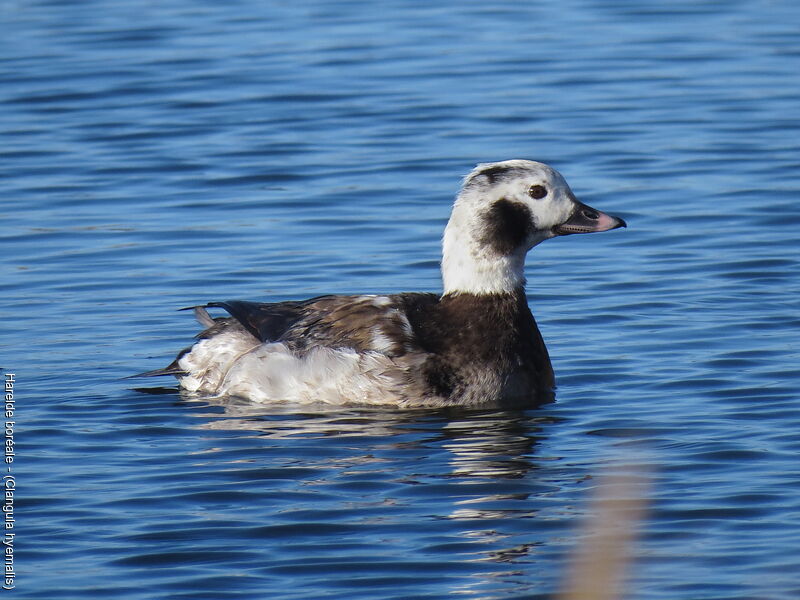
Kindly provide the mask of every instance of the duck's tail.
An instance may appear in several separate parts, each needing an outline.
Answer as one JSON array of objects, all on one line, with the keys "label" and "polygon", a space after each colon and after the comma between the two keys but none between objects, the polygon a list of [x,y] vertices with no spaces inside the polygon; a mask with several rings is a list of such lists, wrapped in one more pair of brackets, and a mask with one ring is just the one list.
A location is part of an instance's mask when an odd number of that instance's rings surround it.
[{"label": "duck's tail", "polygon": [[[178,363],[183,356],[191,350],[191,347],[187,347],[178,354],[174,361],[164,368],[149,371],[125,377],[122,379],[127,379],[165,376],[169,375],[179,377],[187,376],[190,373],[179,367]],[[213,327],[216,321],[209,315],[204,306],[192,306],[179,309],[180,310],[193,310],[196,318],[199,323],[207,328]]]},{"label": "duck's tail", "polygon": [[170,375],[180,377],[188,375],[188,373],[179,367],[176,363],[177,361],[164,368],[149,371],[125,377],[122,379],[128,379],[150,377],[154,377]]},{"label": "duck's tail", "polygon": [[188,348],[183,352],[181,352],[179,356],[169,365],[165,368],[153,370],[125,377],[122,379],[127,379],[164,376],[169,375],[177,377],[182,377],[188,375],[188,372],[182,369],[178,366],[178,362],[180,359],[189,349]]}]

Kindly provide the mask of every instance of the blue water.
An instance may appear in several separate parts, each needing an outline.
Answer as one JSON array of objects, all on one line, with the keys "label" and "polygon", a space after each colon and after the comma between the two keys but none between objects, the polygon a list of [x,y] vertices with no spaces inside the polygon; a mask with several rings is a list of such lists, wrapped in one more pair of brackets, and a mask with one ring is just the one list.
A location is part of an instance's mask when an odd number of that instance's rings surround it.
[{"label": "blue water", "polygon": [[[644,599],[795,599],[800,597],[800,348],[800,32],[800,8],[791,0],[717,3],[585,0],[509,3],[473,1],[359,3],[345,0],[294,3],[102,0],[77,2],[8,0],[0,13],[0,161],[1,367],[15,375],[15,597],[40,599],[263,598],[497,599],[546,598],[561,587],[572,555],[584,545],[589,499],[607,465],[621,463],[652,480],[640,490],[646,507],[625,597]],[[529,299],[553,358],[559,386],[556,402],[539,410],[457,412],[295,408],[187,401],[176,394],[142,395],[121,377],[165,365],[198,329],[181,307],[220,299],[280,300],[329,293],[439,290],[439,238],[460,178],[478,162],[515,157],[543,160],[560,169],[582,201],[628,220],[628,230],[551,240],[533,250],[528,260]]]}]

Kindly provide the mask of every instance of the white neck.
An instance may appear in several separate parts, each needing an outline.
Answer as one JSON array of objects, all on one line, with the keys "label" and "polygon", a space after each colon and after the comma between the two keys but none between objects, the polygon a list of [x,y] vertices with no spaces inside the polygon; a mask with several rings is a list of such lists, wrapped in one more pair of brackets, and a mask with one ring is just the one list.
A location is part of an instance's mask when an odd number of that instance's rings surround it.
[{"label": "white neck", "polygon": [[512,255],[500,255],[483,245],[475,238],[474,230],[455,210],[444,232],[442,270],[444,294],[472,293],[477,294],[508,293],[525,286],[524,270],[525,250],[521,249]]}]

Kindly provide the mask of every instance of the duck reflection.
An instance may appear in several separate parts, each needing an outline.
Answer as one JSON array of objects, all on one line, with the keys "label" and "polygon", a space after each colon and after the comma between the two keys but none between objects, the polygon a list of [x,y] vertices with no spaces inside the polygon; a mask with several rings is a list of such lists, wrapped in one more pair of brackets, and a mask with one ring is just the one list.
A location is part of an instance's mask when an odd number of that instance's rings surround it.
[{"label": "duck reflection", "polygon": [[438,448],[448,452],[449,473],[437,473],[437,477],[522,479],[536,466],[533,460],[534,448],[543,435],[543,427],[558,420],[554,417],[536,411],[510,410],[421,409],[400,411],[381,408],[303,407],[301,412],[296,405],[261,405],[235,398],[204,399],[197,402],[198,409],[195,416],[204,421],[197,426],[203,429],[254,431],[264,438],[277,439],[292,437],[368,437],[381,448]]},{"label": "duck reflection", "polygon": [[492,411],[469,414],[446,422],[442,428],[443,440],[442,447],[451,453],[452,476],[461,477],[517,479],[522,478],[534,467],[532,460],[533,450],[542,435],[542,426],[553,418],[531,416],[523,411]]},{"label": "duck reflection", "polygon": [[[212,430],[239,430],[257,433],[259,437],[272,440],[291,438],[360,438],[361,457],[366,461],[395,463],[398,481],[411,485],[446,481],[450,485],[460,486],[450,518],[502,518],[510,509],[499,508],[489,509],[483,506],[488,500],[498,505],[504,501],[524,500],[532,493],[552,491],[552,486],[531,479],[527,476],[539,467],[534,450],[544,435],[544,427],[559,420],[539,411],[509,410],[390,410],[383,408],[333,408],[322,406],[298,412],[296,405],[258,405],[233,397],[199,401],[195,416],[203,421],[197,427]],[[326,461],[324,454],[315,457],[315,464]],[[334,461],[341,465],[341,453]],[[410,465],[420,471],[408,472]],[[515,506],[514,515],[519,516],[519,507]]]},{"label": "duck reflection", "polygon": [[[354,512],[353,523],[367,523],[367,518],[402,524],[420,554],[452,560],[454,551],[463,564],[475,564],[476,571],[465,589],[514,574],[521,564],[536,560],[539,552],[553,552],[551,545],[571,527],[573,511],[550,498],[562,492],[561,470],[554,479],[552,468],[554,457],[537,457],[538,447],[556,418],[541,410],[393,410],[373,408],[305,407],[300,414],[296,405],[265,406],[230,398],[192,402],[199,427],[206,430],[240,430],[276,449],[275,462],[316,468],[325,474],[304,483],[303,489],[337,490],[339,509],[366,511],[360,517]],[[360,483],[369,490],[362,495],[352,492]]]}]

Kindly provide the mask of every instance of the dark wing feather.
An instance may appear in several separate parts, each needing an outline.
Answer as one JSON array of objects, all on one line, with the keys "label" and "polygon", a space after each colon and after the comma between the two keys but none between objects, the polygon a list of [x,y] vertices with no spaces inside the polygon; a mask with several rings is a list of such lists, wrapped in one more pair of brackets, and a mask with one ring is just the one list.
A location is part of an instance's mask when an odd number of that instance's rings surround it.
[{"label": "dark wing feather", "polygon": [[288,329],[304,315],[309,304],[319,299],[315,298],[304,301],[290,301],[274,303],[260,303],[232,300],[234,301],[214,302],[208,303],[205,307],[219,307],[225,310],[249,332],[262,342],[276,341],[281,338]]}]

